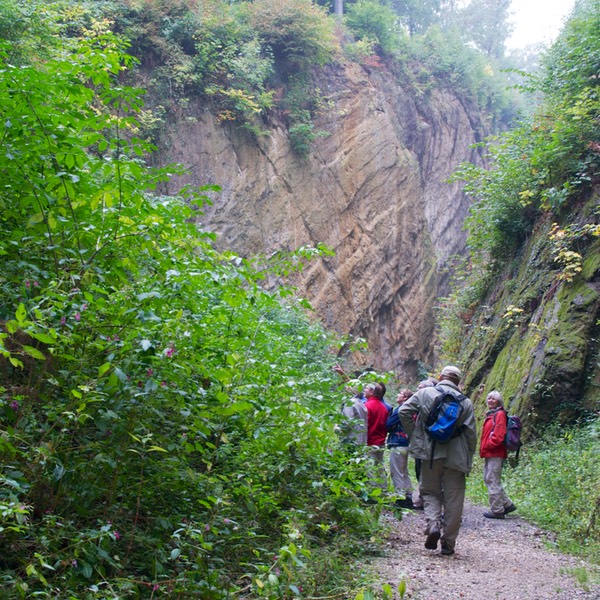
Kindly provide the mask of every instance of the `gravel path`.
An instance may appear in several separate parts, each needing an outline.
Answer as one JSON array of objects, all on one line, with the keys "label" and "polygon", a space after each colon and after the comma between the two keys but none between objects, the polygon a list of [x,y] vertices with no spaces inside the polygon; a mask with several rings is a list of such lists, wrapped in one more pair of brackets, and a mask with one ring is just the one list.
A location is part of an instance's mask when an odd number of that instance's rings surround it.
[{"label": "gravel path", "polygon": [[490,520],[483,517],[484,508],[467,504],[463,516],[463,523],[457,540],[455,556],[440,556],[439,550],[433,551],[424,548],[425,518],[422,511],[414,512],[406,511],[401,522],[391,513],[385,513],[384,517],[390,528],[387,544],[386,556],[373,560],[372,567],[382,583],[389,583],[395,591],[400,581],[405,580],[407,588],[404,598],[415,600],[600,600],[600,584],[588,584],[586,588],[582,587],[573,576],[573,569],[589,573],[597,569],[576,558],[552,551],[547,548],[548,536],[513,513],[504,520]]}]

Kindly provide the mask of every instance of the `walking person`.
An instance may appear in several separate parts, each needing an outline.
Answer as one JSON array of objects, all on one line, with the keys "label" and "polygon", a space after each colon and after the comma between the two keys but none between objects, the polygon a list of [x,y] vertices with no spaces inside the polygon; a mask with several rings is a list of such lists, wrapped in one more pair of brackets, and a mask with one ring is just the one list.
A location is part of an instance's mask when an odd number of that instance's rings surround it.
[{"label": "walking person", "polygon": [[[409,453],[413,458],[422,459],[420,489],[424,504],[424,509],[427,523],[425,545],[426,549],[436,549],[441,538],[441,554],[446,555],[455,554],[455,546],[461,523],[466,487],[466,475],[471,471],[474,452],[476,448],[476,425],[473,405],[470,399],[460,393],[459,384],[462,376],[460,370],[454,366],[445,366],[441,372],[438,386],[422,388],[399,407],[399,415],[402,426],[409,436]],[[434,442],[426,430],[426,420],[435,402],[442,393],[450,394],[460,399],[461,410],[457,418],[456,427],[457,435],[445,442]]]},{"label": "walking person", "polygon": [[483,424],[480,445],[480,456],[484,458],[483,477],[488,490],[488,495],[490,507],[490,511],[484,512],[483,516],[492,519],[504,519],[506,515],[517,509],[504,490],[501,479],[503,465],[507,456],[507,450],[504,442],[507,430],[508,417],[504,407],[502,396],[498,390],[493,390],[488,395],[486,399],[488,410]]},{"label": "walking person", "polygon": [[408,469],[408,437],[401,424],[398,413],[399,407],[414,394],[410,389],[401,389],[396,398],[398,405],[387,419],[386,425],[388,433],[386,444],[389,450],[389,457],[390,475],[395,493],[403,497],[396,500],[395,505],[402,508],[414,509],[412,495],[413,488]]},{"label": "walking person", "polygon": [[367,411],[367,444],[369,447],[369,456],[373,463],[370,473],[370,481],[373,486],[384,489],[386,486],[386,474],[383,461],[384,455],[385,442],[387,435],[386,423],[388,416],[388,410],[383,401],[383,389],[379,384],[373,383],[368,383],[364,388],[364,394],[366,401],[364,405]]}]

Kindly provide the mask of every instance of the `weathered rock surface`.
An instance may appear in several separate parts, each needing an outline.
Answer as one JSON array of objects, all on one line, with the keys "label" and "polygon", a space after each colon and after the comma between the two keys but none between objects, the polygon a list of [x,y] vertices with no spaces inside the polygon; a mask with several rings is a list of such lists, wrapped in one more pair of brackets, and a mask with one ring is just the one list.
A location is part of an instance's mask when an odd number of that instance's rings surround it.
[{"label": "weathered rock surface", "polygon": [[444,269],[449,257],[464,250],[465,238],[463,224],[469,205],[459,186],[445,181],[462,161],[481,162],[472,145],[482,137],[484,127],[477,113],[454,95],[438,90],[419,100],[385,69],[367,71],[355,64],[327,68],[320,76],[320,88],[328,106],[315,122],[316,129],[330,133],[316,140],[310,157],[303,161],[291,149],[281,115],[275,113],[269,125],[272,134],[255,142],[245,131],[217,123],[209,111],[193,110],[194,120],[180,120],[169,132],[169,139],[160,153],[161,162],[177,161],[191,168],[188,183],[222,185],[223,191],[201,219],[203,226],[219,234],[219,244],[246,256],[323,243],[335,250],[335,256],[314,261],[292,281],[311,302],[324,323],[338,332],[367,338],[375,368],[395,369],[407,376],[414,375],[419,362],[431,366],[435,361],[434,308],[437,298],[446,291],[447,276]]},{"label": "weathered rock surface", "polygon": [[[518,263],[508,264],[465,328],[460,363],[466,365],[464,383],[481,411],[485,410],[483,400],[491,389],[502,390],[505,405],[510,411],[523,416],[523,424],[528,435],[541,425],[556,421],[560,423],[572,423],[586,414],[598,412],[600,405],[600,366],[598,346],[598,335],[600,320],[600,240],[593,235],[586,241],[582,236],[576,250],[582,254],[582,270],[571,282],[561,279],[559,265],[554,261],[553,244],[550,234],[553,218],[539,219],[532,235],[522,249]],[[586,201],[571,207],[563,225],[595,222],[600,190],[596,188]],[[506,317],[512,310],[514,317]]]}]

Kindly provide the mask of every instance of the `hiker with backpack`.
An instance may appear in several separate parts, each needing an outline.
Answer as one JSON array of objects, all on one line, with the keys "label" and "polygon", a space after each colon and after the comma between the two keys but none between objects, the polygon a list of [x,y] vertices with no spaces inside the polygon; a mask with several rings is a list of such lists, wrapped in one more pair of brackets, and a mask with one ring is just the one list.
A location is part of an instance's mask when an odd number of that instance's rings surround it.
[{"label": "hiker with backpack", "polygon": [[371,484],[375,487],[384,489],[387,487],[386,478],[387,478],[383,461],[384,455],[385,442],[387,434],[386,423],[388,416],[388,410],[383,401],[384,391],[380,384],[376,383],[368,383],[364,388],[364,393],[366,400],[364,405],[367,411],[367,444],[369,448],[368,454],[372,464],[369,470],[369,477]]},{"label": "hiker with backpack", "polygon": [[425,532],[425,548],[436,549],[441,538],[441,554],[448,556],[455,553],[455,546],[461,523],[466,489],[466,475],[470,472],[476,445],[476,425],[473,405],[470,399],[463,395],[459,388],[461,373],[456,366],[445,366],[441,372],[438,386],[420,389],[399,408],[399,415],[402,426],[409,436],[409,453],[413,458],[422,460],[420,488],[427,524]]},{"label": "hiker with backpack", "polygon": [[501,478],[503,465],[508,455],[506,443],[508,416],[504,408],[502,395],[495,389],[487,395],[486,401],[488,409],[482,428],[480,444],[480,455],[484,460],[483,475],[488,491],[490,510],[483,513],[484,517],[492,519],[504,519],[506,515],[516,510],[514,503],[508,497],[502,485]]}]

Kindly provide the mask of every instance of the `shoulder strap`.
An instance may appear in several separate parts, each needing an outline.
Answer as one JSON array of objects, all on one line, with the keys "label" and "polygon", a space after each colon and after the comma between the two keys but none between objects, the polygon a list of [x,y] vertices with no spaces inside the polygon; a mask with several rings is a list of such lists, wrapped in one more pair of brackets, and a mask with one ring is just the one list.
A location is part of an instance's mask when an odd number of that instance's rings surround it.
[{"label": "shoulder strap", "polygon": [[442,388],[440,383],[433,388],[437,391],[444,395],[449,395],[456,399],[457,401],[461,402],[467,399],[465,395],[451,387],[446,388]]}]

